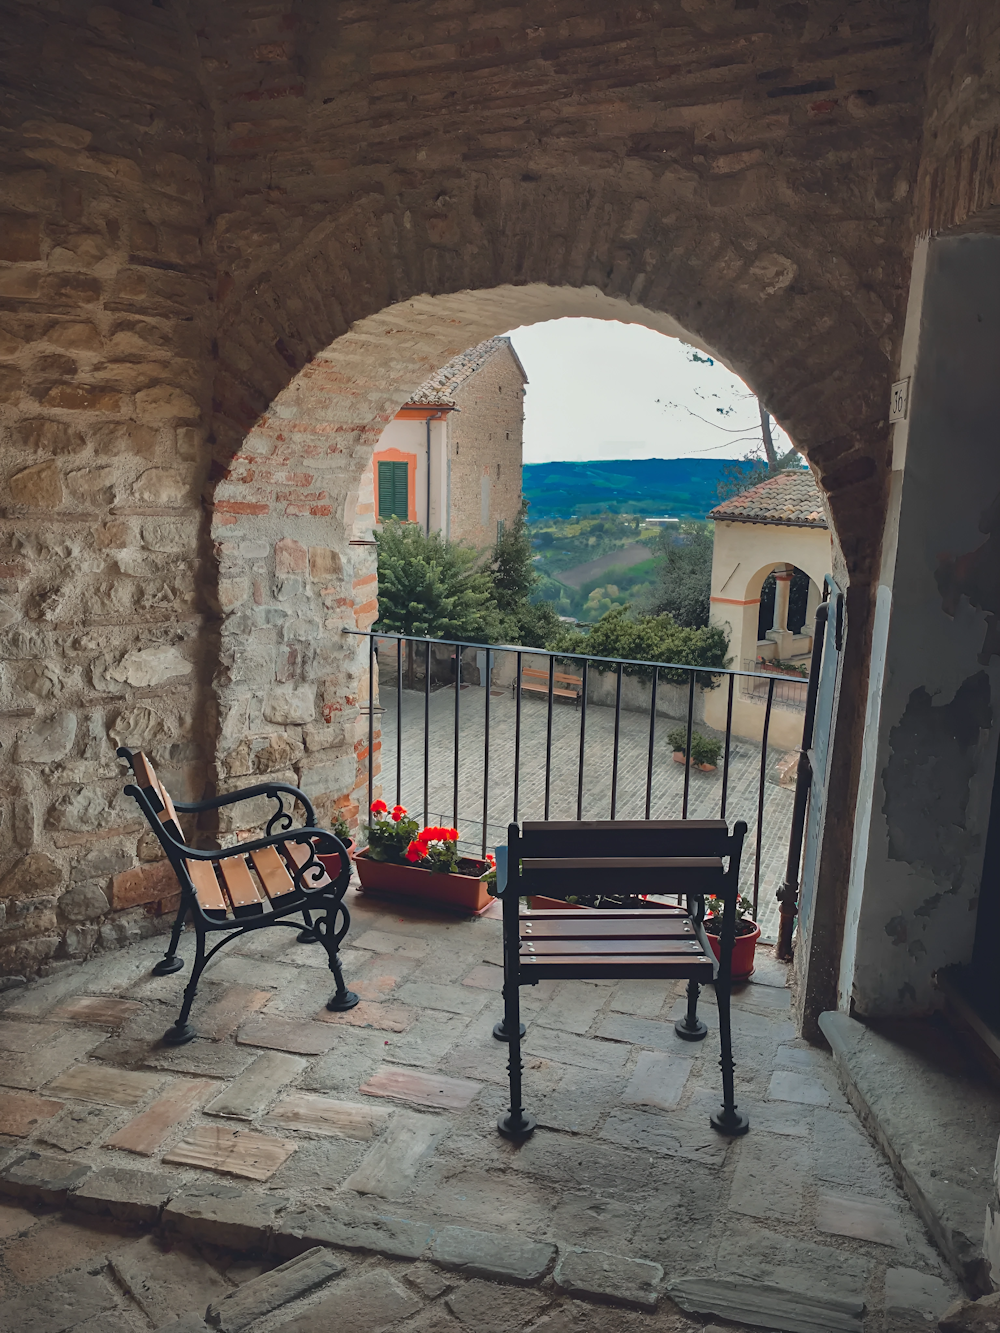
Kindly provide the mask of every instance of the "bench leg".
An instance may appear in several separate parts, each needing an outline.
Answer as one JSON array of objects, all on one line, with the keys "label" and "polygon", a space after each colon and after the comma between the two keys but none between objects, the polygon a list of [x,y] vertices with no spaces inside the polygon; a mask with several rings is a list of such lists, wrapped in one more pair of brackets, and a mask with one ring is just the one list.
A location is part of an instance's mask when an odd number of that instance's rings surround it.
[{"label": "bench leg", "polygon": [[[499,1022],[494,1025],[492,1032],[493,1037],[497,1040],[503,1042],[509,1041],[509,1031],[506,1025],[506,1012]],[[507,932],[505,928],[503,942],[504,993],[506,990],[506,979],[509,973],[507,950]],[[519,1035],[522,1039],[526,1033],[525,1023],[519,1022]]]},{"label": "bench leg", "polygon": [[188,902],[183,898],[173,925],[169,945],[165,956],[152,967],[152,975],[161,976],[172,974],[182,969],[184,965],[184,960],[176,954],[181,932],[188,910]]},{"label": "bench leg", "polygon": [[[334,995],[327,1001],[326,1008],[332,1012],[345,1011],[354,1008],[360,1001],[360,997],[345,986],[339,954],[339,942],[346,932],[349,921],[345,907],[329,907],[326,914],[315,923],[315,929],[320,940],[327,950],[330,969],[334,976],[336,987]],[[345,914],[345,929],[338,934],[335,930],[331,917],[335,920],[338,910]]]},{"label": "bench leg", "polygon": [[685,1016],[675,1023],[675,1032],[682,1039],[688,1041],[702,1041],[707,1033],[707,1026],[697,1017],[697,1005],[700,992],[700,985],[693,977],[688,980],[687,995],[687,1010]]},{"label": "bench leg", "polygon": [[723,1102],[719,1111],[711,1115],[710,1123],[718,1132],[735,1137],[747,1134],[749,1127],[748,1115],[737,1110],[734,1092],[734,1062],[732,1053],[730,1004],[731,980],[728,968],[721,967],[715,984],[718,1004],[721,1054],[720,1059],[723,1087]]},{"label": "bench leg", "polygon": [[165,1044],[173,1046],[185,1044],[195,1038],[198,1034],[188,1021],[202,972],[205,965],[205,933],[196,917],[195,923],[196,931],[196,951],[190,979],[185,989],[181,1011],[174,1025],[165,1032],[162,1040]]},{"label": "bench leg", "polygon": [[298,942],[303,943],[312,943],[319,942],[320,937],[316,930],[311,913],[308,908],[304,908],[302,914],[305,925],[303,930],[296,937]]},{"label": "bench leg", "polygon": [[509,1055],[508,1064],[510,1095],[510,1110],[498,1118],[497,1127],[502,1136],[515,1140],[524,1139],[533,1132],[537,1124],[535,1118],[525,1113],[522,1103],[522,1083],[521,1036],[523,1032],[519,1011],[519,988],[516,978],[505,979],[503,991],[505,1004],[503,1027],[509,1035]]}]

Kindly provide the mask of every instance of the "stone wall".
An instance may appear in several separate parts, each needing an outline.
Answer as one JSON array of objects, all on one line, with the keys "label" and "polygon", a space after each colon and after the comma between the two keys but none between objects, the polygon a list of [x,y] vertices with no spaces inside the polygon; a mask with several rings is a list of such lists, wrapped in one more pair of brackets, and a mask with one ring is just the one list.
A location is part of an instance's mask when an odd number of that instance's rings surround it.
[{"label": "stone wall", "polygon": [[[520,510],[524,406],[524,382],[516,358],[506,346],[497,351],[454,395],[459,411],[448,418],[448,445],[450,454],[451,536],[482,549],[496,542],[498,520],[510,525]],[[482,522],[483,476],[489,476],[487,523]]]},{"label": "stone wall", "polygon": [[[106,4],[55,0],[6,6],[0,244],[0,443],[3,460],[0,770],[4,817],[0,829],[0,967],[29,969],[148,927],[172,889],[120,793],[113,744],[145,744],[178,795],[242,785],[250,774],[296,775],[328,810],[357,807],[367,763],[364,656],[342,630],[370,625],[377,607],[370,546],[371,489],[363,474],[379,431],[427,374],[470,345],[522,323],[577,313],[639,321],[711,349],[744,376],[808,454],[828,498],[861,626],[879,543],[886,463],[885,399],[898,348],[924,102],[924,6],[915,0],[801,6],[674,1],[653,9],[550,0],[530,13],[422,0],[404,8],[337,8],[312,0],[239,9],[214,0]],[[867,658],[855,653],[853,689],[860,694]]]}]

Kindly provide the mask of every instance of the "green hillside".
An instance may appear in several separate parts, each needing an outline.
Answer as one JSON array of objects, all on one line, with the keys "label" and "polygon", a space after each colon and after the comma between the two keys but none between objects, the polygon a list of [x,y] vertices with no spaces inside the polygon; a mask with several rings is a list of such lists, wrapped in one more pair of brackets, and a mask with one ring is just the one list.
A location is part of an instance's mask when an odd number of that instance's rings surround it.
[{"label": "green hillside", "polygon": [[541,463],[524,465],[522,486],[525,498],[530,502],[530,521],[603,512],[617,512],[701,519],[719,502],[718,487],[725,468],[735,460],[690,458]]}]

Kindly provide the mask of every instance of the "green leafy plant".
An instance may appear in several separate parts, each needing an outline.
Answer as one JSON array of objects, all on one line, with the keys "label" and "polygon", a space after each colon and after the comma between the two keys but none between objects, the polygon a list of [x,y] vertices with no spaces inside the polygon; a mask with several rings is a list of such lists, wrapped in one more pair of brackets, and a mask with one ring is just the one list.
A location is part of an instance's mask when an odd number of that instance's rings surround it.
[{"label": "green leafy plant", "polygon": [[438,873],[453,873],[458,869],[459,861],[457,846],[459,834],[456,828],[437,826],[429,826],[421,830],[411,841],[405,851],[405,858],[407,862]]},{"label": "green leafy plant", "polygon": [[678,625],[690,628],[706,627],[709,623],[711,583],[714,537],[709,525],[702,523],[684,525],[680,532],[662,531],[658,538],[658,583],[650,599],[650,609],[656,614],[669,613]]},{"label": "green leafy plant", "polygon": [[[724,631],[715,626],[696,629],[679,626],[669,614],[631,617],[626,607],[613,607],[586,631],[577,629],[563,631],[549,646],[558,653],[624,659],[640,662],[655,662],[709,668],[697,673],[697,682],[705,688],[714,688],[719,682],[710,669],[728,666],[728,640]],[[659,680],[686,685],[690,674],[682,670],[661,669]],[[623,668],[626,675],[651,679],[652,668],[634,665]]]},{"label": "green leafy plant", "polygon": [[390,813],[385,801],[377,800],[371,804],[371,819],[366,828],[368,843],[368,854],[371,860],[403,864],[407,863],[406,851],[418,832],[419,822],[409,816],[404,807],[396,805]]},{"label": "green leafy plant", "polygon": [[350,827],[342,813],[338,813],[332,829],[333,834],[347,845],[354,839]]},{"label": "green leafy plant", "polygon": [[[705,928],[708,934],[721,935],[724,908],[724,898],[716,895],[706,895],[705,899],[706,913]],[[740,893],[736,899],[735,918],[737,935],[750,933],[756,924],[753,920],[753,909],[751,900]]]},{"label": "green leafy plant", "polygon": [[[692,731],[691,742],[691,759],[693,763],[715,766],[723,750],[723,742],[706,737],[698,731]],[[687,729],[682,725],[668,731],[668,742],[675,752],[687,754]]]},{"label": "green leafy plant", "polygon": [[692,761],[696,764],[702,764],[716,767],[723,750],[723,745],[721,741],[709,738],[695,732],[692,736],[691,755]]}]

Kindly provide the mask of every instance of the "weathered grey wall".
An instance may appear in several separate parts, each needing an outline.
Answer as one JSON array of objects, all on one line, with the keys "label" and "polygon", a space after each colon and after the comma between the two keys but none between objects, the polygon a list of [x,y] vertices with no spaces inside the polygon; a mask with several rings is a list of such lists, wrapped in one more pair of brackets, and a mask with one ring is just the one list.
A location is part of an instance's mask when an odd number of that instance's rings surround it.
[{"label": "weathered grey wall", "polygon": [[997,686],[1000,682],[1000,645],[996,625],[1000,604],[996,531],[1000,522],[1000,377],[1000,238],[966,236],[932,241],[927,249],[925,281],[913,297],[919,304],[919,334],[912,366],[910,417],[897,442],[898,499],[891,511],[872,674],[872,751],[859,797],[859,817],[841,986],[843,1000],[865,1015],[920,1012],[934,1006],[933,973],[944,964],[968,961],[971,952],[996,755]]},{"label": "weathered grey wall", "polygon": [[[498,519],[510,526],[520,509],[524,406],[524,382],[516,359],[509,349],[503,346],[454,394],[459,411],[448,417],[448,443],[451,474],[451,536],[483,549],[496,541]],[[482,483],[484,472],[490,475],[488,523],[482,524]]]}]

